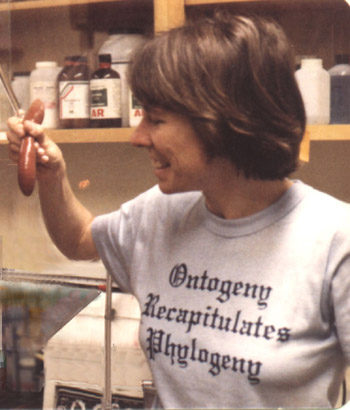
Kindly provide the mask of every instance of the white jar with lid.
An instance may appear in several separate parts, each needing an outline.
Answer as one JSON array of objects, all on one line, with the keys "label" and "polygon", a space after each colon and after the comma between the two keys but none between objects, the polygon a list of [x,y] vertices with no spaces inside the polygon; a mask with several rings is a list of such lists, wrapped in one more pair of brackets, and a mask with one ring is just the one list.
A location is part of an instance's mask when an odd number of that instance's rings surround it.
[{"label": "white jar with lid", "polygon": [[119,73],[121,80],[121,103],[122,127],[129,127],[130,124],[129,119],[129,94],[130,92],[127,79],[127,72],[132,52],[135,48],[144,41],[144,37],[140,34],[134,33],[111,33],[105,43],[101,47],[98,52],[98,54],[111,54],[112,58],[112,68]]},{"label": "white jar with lid", "polygon": [[36,99],[42,100],[45,106],[45,113],[43,123],[44,128],[58,128],[58,93],[57,78],[60,68],[58,67],[56,62],[50,61],[44,61],[42,62],[37,62],[35,70],[32,71],[30,77],[30,102],[32,102]]},{"label": "white jar with lid", "polygon": [[296,71],[296,78],[301,92],[305,107],[307,120],[307,124],[328,124],[330,121],[330,75],[323,67],[322,59],[318,58],[305,58],[301,60],[301,65],[300,69]]}]

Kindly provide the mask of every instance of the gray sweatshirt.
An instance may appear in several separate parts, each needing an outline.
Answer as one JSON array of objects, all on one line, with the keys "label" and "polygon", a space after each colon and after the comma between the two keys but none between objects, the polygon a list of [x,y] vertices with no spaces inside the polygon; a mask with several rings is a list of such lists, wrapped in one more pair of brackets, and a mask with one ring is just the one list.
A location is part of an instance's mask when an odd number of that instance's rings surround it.
[{"label": "gray sweatshirt", "polygon": [[350,353],[350,206],[295,180],[293,185],[275,204],[252,216],[236,220],[224,220],[210,213],[206,208],[203,196],[198,192],[164,195],[155,187],[122,206],[120,210],[95,218],[93,225],[93,237],[105,266],[122,289],[137,296],[141,310],[140,341],[150,365],[158,395],[156,406],[168,408],[327,408],[334,407]]}]

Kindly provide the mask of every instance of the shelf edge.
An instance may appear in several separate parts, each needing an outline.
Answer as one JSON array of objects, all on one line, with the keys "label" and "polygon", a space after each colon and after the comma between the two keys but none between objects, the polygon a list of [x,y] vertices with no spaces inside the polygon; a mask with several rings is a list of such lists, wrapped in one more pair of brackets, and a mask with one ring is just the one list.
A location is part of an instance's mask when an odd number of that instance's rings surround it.
[{"label": "shelf edge", "polygon": [[55,129],[47,130],[47,135],[51,138],[57,143],[122,143],[130,141],[130,137],[133,131],[133,128],[110,128],[100,129],[89,128],[85,129],[69,129],[65,130],[59,129]]},{"label": "shelf edge", "polygon": [[310,141],[346,141],[350,140],[350,125],[346,124],[332,124],[330,125],[308,125],[307,130],[310,136]]},{"label": "shelf edge", "polygon": [[[81,143],[128,142],[134,129],[132,128],[118,128],[92,129],[78,129],[64,130],[60,129],[56,130],[47,130],[47,134],[57,143]],[[308,125],[307,128],[308,138],[312,141],[350,141],[350,124],[332,124],[330,125]],[[6,131],[2,130],[0,133],[0,144],[7,144]]]},{"label": "shelf edge", "polygon": [[[50,129],[46,130],[47,135],[54,141],[58,143],[129,143],[131,135],[134,129],[135,128],[112,128],[98,129],[89,128],[85,129]],[[2,130],[0,132],[0,144],[7,144],[6,131]]]}]

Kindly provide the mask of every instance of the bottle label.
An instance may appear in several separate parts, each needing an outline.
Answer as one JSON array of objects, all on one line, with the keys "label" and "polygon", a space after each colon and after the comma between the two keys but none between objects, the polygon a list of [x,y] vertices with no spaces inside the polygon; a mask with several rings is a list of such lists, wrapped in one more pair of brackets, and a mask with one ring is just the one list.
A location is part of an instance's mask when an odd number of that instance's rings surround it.
[{"label": "bottle label", "polygon": [[110,119],[121,118],[121,83],[120,79],[91,79],[90,82],[90,93],[91,97],[90,118],[93,119]]},{"label": "bottle label", "polygon": [[66,81],[60,81],[59,83],[60,119],[74,119],[89,118],[89,82],[87,81],[74,82]]},{"label": "bottle label", "polygon": [[40,99],[44,104],[46,109],[56,109],[57,105],[57,86],[55,81],[30,81],[30,91],[31,101],[34,101],[36,99]]},{"label": "bottle label", "polygon": [[30,101],[34,101],[36,99],[40,99],[44,103],[45,109],[45,113],[42,125],[46,128],[56,128],[58,125],[57,99],[57,85],[56,81],[30,81]]},{"label": "bottle label", "polygon": [[138,126],[141,121],[143,117],[143,111],[142,107],[136,98],[132,93],[130,90],[130,108],[129,113],[130,119],[129,117],[131,127],[135,127]]}]

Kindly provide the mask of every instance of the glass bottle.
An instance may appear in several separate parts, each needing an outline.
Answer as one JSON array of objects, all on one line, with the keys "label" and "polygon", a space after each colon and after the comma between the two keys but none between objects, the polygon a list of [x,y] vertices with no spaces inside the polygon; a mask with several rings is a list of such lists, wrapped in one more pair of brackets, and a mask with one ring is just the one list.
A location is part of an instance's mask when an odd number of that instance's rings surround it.
[{"label": "glass bottle", "polygon": [[90,124],[89,99],[89,88],[90,72],[87,63],[87,57],[81,56],[72,56],[65,59],[64,67],[58,77],[59,99],[59,119],[61,128],[88,128]]},{"label": "glass bottle", "polygon": [[111,54],[101,54],[99,57],[99,67],[96,71],[92,73],[90,81],[90,126],[94,128],[106,128],[121,127],[122,123],[121,114],[121,81],[119,73],[111,68]]}]

